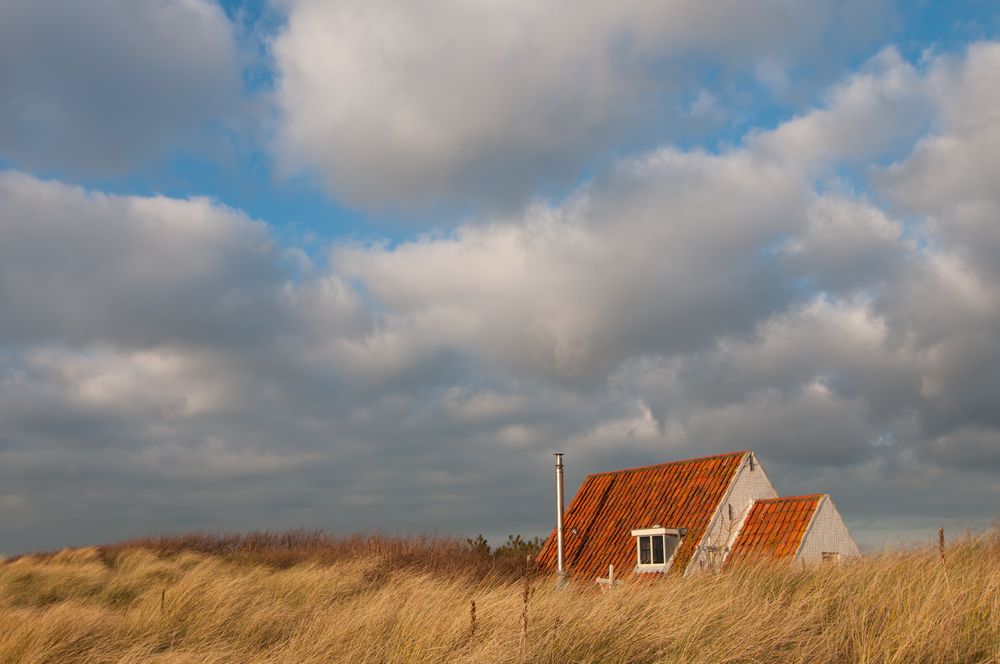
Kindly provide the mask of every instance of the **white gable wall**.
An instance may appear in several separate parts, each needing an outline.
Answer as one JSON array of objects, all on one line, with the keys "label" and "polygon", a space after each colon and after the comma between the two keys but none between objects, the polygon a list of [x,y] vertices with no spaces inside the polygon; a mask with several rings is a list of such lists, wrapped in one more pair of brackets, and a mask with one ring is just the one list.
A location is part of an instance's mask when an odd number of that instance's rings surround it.
[{"label": "white gable wall", "polygon": [[838,553],[841,559],[859,555],[859,550],[850,535],[840,515],[829,496],[824,495],[794,559],[811,565],[821,563],[823,552]]},{"label": "white gable wall", "polygon": [[[731,545],[754,501],[778,497],[776,492],[766,475],[761,464],[752,451],[745,456],[728,491],[717,508],[702,540],[687,567],[685,574],[700,570],[718,570],[724,561]],[[733,519],[729,518],[728,505],[732,505]]]}]

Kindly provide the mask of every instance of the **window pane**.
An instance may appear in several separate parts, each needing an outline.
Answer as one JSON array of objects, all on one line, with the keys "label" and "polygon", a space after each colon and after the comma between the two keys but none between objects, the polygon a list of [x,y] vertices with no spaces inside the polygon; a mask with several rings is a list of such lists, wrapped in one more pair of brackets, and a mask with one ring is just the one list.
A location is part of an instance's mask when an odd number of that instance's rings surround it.
[{"label": "window pane", "polygon": [[639,538],[639,560],[640,564],[650,564],[651,561],[650,556],[650,536],[644,536]]},{"label": "window pane", "polygon": [[654,564],[662,564],[665,562],[664,553],[664,541],[663,536],[652,536],[652,558]]},{"label": "window pane", "polygon": [[676,536],[668,535],[665,541],[665,557],[669,558],[673,555],[677,548],[680,542],[680,538]]}]

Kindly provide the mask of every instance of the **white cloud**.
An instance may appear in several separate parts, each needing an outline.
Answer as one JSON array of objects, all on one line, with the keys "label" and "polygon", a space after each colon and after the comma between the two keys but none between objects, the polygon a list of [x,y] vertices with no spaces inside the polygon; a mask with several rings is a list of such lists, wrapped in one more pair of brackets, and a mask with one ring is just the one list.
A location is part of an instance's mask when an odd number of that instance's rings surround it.
[{"label": "white cloud", "polygon": [[230,339],[254,333],[250,329],[237,333],[240,316],[254,309],[273,284],[279,266],[266,226],[206,199],[177,200],[168,198],[103,195],[54,181],[43,181],[14,171],[0,172],[0,204],[3,241],[0,245],[0,336],[2,342],[99,341],[144,345],[183,337],[220,335]]},{"label": "white cloud", "polygon": [[207,122],[220,120],[235,110],[240,94],[240,64],[233,29],[220,7],[212,0],[5,0],[0,6],[0,153],[23,167],[47,170],[64,169],[90,174],[116,173],[178,144],[192,146]]},{"label": "white cloud", "polygon": [[[701,57],[713,65],[747,73],[764,60],[773,68],[823,52],[829,58],[839,43],[865,38],[855,25],[877,26],[885,16],[882,2],[793,2],[781,1],[707,3],[687,0],[666,3],[529,1],[472,3],[444,0],[418,3],[296,0],[289,3],[288,24],[272,44],[278,72],[277,98],[284,118],[276,147],[289,165],[314,169],[336,198],[358,205],[423,203],[457,199],[461,202],[519,200],[543,185],[570,183],[596,155],[664,122],[664,99],[679,88]],[[851,32],[830,27],[854,20]],[[836,39],[817,39],[835,33]]]},{"label": "white cloud", "polygon": [[870,60],[863,69],[832,89],[828,94],[824,107],[812,110],[783,124],[774,130],[752,135],[748,141],[752,149],[787,160],[798,168],[812,171],[825,169],[832,163],[872,160],[880,156],[885,149],[901,139],[912,140],[927,121],[928,110],[922,96],[926,94],[924,82],[915,68],[901,58],[893,48],[884,50]]},{"label": "white cloud", "polygon": [[217,413],[232,409],[235,405],[232,392],[232,377],[223,373],[217,365],[206,371],[212,359],[202,360],[193,352],[167,348],[158,348],[129,352],[102,350],[84,353],[62,349],[42,349],[29,353],[26,359],[32,369],[43,372],[53,381],[62,384],[72,398],[89,407],[129,414],[141,413],[169,418],[188,418],[207,413]]},{"label": "white cloud", "polygon": [[[424,330],[436,340],[528,370],[573,379],[603,372],[629,354],[639,352],[673,352],[698,347],[714,335],[743,327],[769,306],[764,299],[778,288],[768,267],[755,253],[790,231],[808,204],[809,189],[796,173],[740,152],[719,156],[665,150],[623,165],[613,177],[584,189],[560,207],[536,206],[522,219],[467,226],[444,238],[430,237],[390,248],[349,246],[336,249],[331,262],[394,313],[383,322],[407,327],[397,342],[409,344]],[[378,339],[395,345],[388,329],[380,328]]]},{"label": "white cloud", "polygon": [[1000,226],[995,222],[1000,215],[1000,43],[979,43],[971,46],[964,58],[946,57],[935,61],[928,77],[927,86],[937,112],[935,131],[921,141],[911,155],[884,172],[881,182],[902,208],[927,217],[927,234],[933,241],[973,262],[976,270],[988,273],[994,278],[1000,275],[1000,263],[995,259],[1000,252]]},{"label": "white cloud", "polygon": [[913,242],[907,238],[902,224],[884,211],[866,202],[842,195],[828,194],[815,200],[807,212],[805,221],[798,233],[781,248],[779,255],[803,277],[812,280],[816,287],[835,293],[851,293],[859,289],[874,289],[900,274],[907,255],[914,251]]}]

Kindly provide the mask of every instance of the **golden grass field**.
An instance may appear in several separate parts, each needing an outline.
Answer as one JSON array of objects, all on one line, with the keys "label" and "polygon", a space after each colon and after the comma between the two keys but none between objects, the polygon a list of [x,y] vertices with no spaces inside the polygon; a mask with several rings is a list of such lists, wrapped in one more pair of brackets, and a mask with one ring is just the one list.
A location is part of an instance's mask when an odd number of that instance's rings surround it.
[{"label": "golden grass field", "polygon": [[525,576],[512,560],[497,560],[455,540],[358,537],[335,541],[318,535],[266,535],[225,539],[202,536],[140,540],[109,547],[77,549],[17,558],[0,563],[0,663],[20,663],[407,662],[900,662],[1000,662],[1000,535],[995,531],[949,543],[942,561],[936,546],[869,555],[853,563],[807,570],[785,565],[622,585],[607,593],[582,582],[557,591],[550,576]]}]

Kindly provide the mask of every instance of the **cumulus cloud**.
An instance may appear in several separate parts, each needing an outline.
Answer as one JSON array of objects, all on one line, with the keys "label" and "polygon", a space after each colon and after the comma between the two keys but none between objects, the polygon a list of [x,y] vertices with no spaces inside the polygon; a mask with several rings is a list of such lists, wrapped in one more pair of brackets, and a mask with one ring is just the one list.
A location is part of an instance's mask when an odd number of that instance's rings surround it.
[{"label": "cumulus cloud", "polygon": [[111,340],[117,343],[142,345],[164,340],[216,335],[231,343],[256,333],[251,325],[240,333],[238,319],[257,305],[279,268],[266,226],[206,199],[177,200],[164,197],[111,196],[10,171],[0,173],[0,207],[3,211],[3,241],[0,245],[0,308],[7,313],[0,321],[1,342],[87,342]]},{"label": "cumulus cloud", "polygon": [[[997,129],[987,101],[997,45],[981,43],[962,56],[933,59],[916,68],[888,51],[830,92],[821,106],[717,154],[666,147],[619,161],[564,200],[392,244],[336,243],[318,265],[276,242],[266,225],[213,201],[105,195],[18,173],[0,174],[0,471],[9,536],[3,550],[166,528],[260,525],[543,532],[549,526],[548,453],[558,447],[569,454],[570,486],[586,472],[744,447],[758,449],[781,492],[830,490],[847,518],[874,542],[876,525],[890,521],[916,527],[961,508],[975,524],[989,519],[1000,438],[997,367],[1000,362],[1000,283],[991,258],[989,217],[966,214],[996,200],[991,179],[947,183],[963,152],[939,147],[957,141],[988,145]],[[897,154],[901,140],[913,146],[888,166],[875,166],[861,191],[827,184],[845,163]],[[865,140],[840,140],[871,126]]]},{"label": "cumulus cloud", "polygon": [[[900,224],[861,199],[817,193],[814,182],[846,161],[878,154],[915,130],[899,117],[913,114],[902,101],[920,99],[923,86],[914,69],[892,52],[884,52],[870,67],[830,94],[825,106],[795,118],[772,131],[752,134],[745,145],[719,154],[665,148],[626,160],[558,205],[536,204],[522,216],[462,227],[445,237],[430,236],[392,246],[343,246],[335,250],[331,261],[341,274],[364,283],[367,291],[406,324],[426,326],[452,346],[484,351],[501,362],[566,380],[602,376],[630,355],[697,352],[721,336],[748,334],[757,322],[795,302],[802,295],[789,287],[789,268],[839,294],[878,283],[908,250]],[[836,140],[860,126],[880,128],[850,142]],[[881,104],[885,96],[900,103]],[[413,344],[413,329],[404,342]]]},{"label": "cumulus cloud", "polygon": [[103,174],[121,172],[137,162],[197,136],[206,123],[230,114],[238,102],[241,87],[239,57],[232,26],[219,6],[211,0],[96,0],[84,3],[68,0],[6,0],[0,9],[0,155],[29,168]]},{"label": "cumulus cloud", "polygon": [[[641,135],[661,133],[672,103],[701,62],[749,76],[762,65],[781,73],[822,50],[829,58],[841,42],[866,39],[857,25],[875,27],[885,16],[884,3],[860,2],[677,2],[457,2],[450,0],[416,3],[299,0],[289,3],[288,24],[272,44],[278,78],[277,99],[284,117],[276,145],[288,166],[313,169],[339,201],[378,206],[456,200],[460,203],[518,201],[543,186],[571,183],[599,153]],[[830,28],[851,22],[851,31]]]},{"label": "cumulus cloud", "polygon": [[928,119],[928,109],[922,98],[926,93],[925,87],[914,67],[902,59],[897,50],[887,48],[874,57],[858,72],[828,92],[825,105],[784,123],[780,127],[749,136],[748,143],[755,149],[786,160],[801,169],[821,169],[832,162],[840,164],[877,159],[892,143],[901,142],[908,147],[912,138]]},{"label": "cumulus cloud", "polygon": [[964,258],[972,262],[975,270],[997,277],[1000,273],[996,258],[1000,249],[1000,229],[995,222],[1000,214],[1000,48],[995,42],[972,45],[963,59],[954,56],[937,59],[929,74],[926,88],[939,112],[934,130],[917,145],[912,155],[896,164],[882,175],[881,184],[902,209],[926,217],[928,235],[944,248],[961,253]]},{"label": "cumulus cloud", "polygon": [[796,173],[737,154],[720,157],[665,150],[624,167],[601,185],[587,188],[561,207],[538,206],[519,221],[464,227],[449,238],[416,240],[389,249],[345,247],[335,250],[332,261],[346,276],[363,281],[368,291],[410,324],[423,326],[454,346],[479,349],[524,369],[569,379],[598,375],[632,352],[678,352],[704,344],[707,332],[743,325],[771,307],[766,297],[777,289],[776,276],[754,252],[792,229],[807,200],[807,189]]}]

